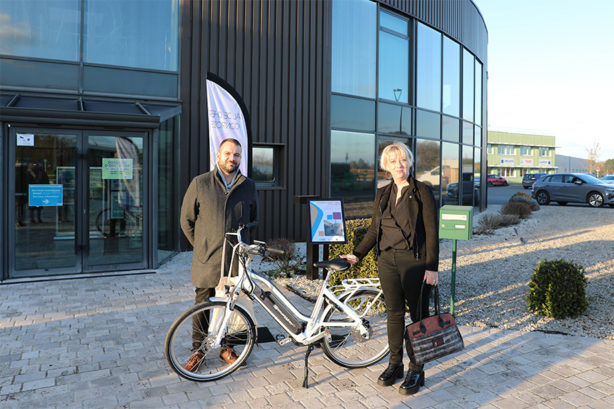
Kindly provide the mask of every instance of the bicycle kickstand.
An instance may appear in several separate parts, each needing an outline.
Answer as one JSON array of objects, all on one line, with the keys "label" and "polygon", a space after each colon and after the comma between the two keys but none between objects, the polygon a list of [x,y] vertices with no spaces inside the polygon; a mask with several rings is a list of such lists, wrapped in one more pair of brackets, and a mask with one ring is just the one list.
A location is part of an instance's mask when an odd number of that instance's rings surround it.
[{"label": "bicycle kickstand", "polygon": [[311,343],[308,347],[305,357],[305,365],[303,386],[304,388],[308,388],[308,375],[309,371],[308,366],[308,359],[310,354],[314,349],[313,343],[312,345]]}]

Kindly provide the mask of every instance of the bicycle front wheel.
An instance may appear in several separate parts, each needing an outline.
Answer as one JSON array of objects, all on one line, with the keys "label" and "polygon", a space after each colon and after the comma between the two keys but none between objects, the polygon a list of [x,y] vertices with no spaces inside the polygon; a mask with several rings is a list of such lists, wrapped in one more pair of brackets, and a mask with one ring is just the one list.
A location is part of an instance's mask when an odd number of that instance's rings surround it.
[{"label": "bicycle front wheel", "polygon": [[381,360],[388,354],[389,350],[387,335],[387,319],[383,293],[376,290],[363,290],[341,298],[342,302],[353,308],[362,319],[361,326],[368,329],[368,337],[363,336],[358,327],[350,326],[337,326],[333,324],[353,321],[345,313],[331,306],[325,316],[326,327],[330,332],[330,337],[325,337],[322,343],[323,352],[334,362],[344,367],[353,368],[365,367],[373,364]]},{"label": "bicycle front wheel", "polygon": [[[255,326],[251,317],[242,307],[236,305],[229,320],[220,347],[213,346],[217,327],[223,318],[226,310],[226,303],[221,301],[201,303],[192,307],[179,316],[171,326],[167,334],[165,342],[165,356],[172,369],[179,375],[189,380],[202,382],[211,381],[224,377],[239,368],[252,351],[256,336]],[[234,362],[229,362],[229,356],[235,358]]]}]

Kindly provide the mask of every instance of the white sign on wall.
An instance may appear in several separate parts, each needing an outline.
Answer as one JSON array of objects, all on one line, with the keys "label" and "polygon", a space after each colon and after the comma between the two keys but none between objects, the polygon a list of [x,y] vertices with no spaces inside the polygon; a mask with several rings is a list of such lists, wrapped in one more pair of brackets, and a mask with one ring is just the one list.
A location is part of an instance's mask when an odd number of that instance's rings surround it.
[{"label": "white sign on wall", "polygon": [[539,166],[551,166],[551,160],[541,159],[539,161]]},{"label": "white sign on wall", "polygon": [[531,159],[521,158],[520,161],[520,165],[523,166],[533,166],[534,161]]},{"label": "white sign on wall", "polygon": [[500,161],[500,165],[505,166],[514,166],[515,163],[513,158],[501,158]]}]

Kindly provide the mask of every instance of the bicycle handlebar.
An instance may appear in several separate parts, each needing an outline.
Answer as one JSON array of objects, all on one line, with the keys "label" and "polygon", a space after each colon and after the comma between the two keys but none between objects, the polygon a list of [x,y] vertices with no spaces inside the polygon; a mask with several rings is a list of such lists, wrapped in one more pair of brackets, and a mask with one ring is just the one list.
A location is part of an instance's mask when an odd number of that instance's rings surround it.
[{"label": "bicycle handlebar", "polygon": [[[265,252],[276,255],[280,256],[284,256],[286,254],[285,251],[276,248],[268,247],[265,242],[258,241],[254,240],[254,244],[257,248],[252,247],[249,252],[252,254],[264,255]],[[242,239],[241,233],[243,229],[247,229],[258,226],[258,222],[254,221],[245,225],[240,225],[237,231],[238,240],[247,248],[251,247],[246,243]]]}]

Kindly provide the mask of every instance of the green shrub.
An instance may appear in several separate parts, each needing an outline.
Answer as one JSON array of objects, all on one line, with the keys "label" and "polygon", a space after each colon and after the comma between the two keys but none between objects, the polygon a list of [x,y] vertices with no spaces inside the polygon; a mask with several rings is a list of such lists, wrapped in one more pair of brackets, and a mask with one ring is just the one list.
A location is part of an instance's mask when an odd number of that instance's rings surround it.
[{"label": "green shrub", "polygon": [[474,234],[492,234],[494,230],[495,230],[501,227],[505,227],[516,224],[520,223],[520,219],[518,215],[500,214],[491,214],[487,213],[482,215],[478,220],[478,224],[474,230]]},{"label": "green shrub", "polygon": [[529,284],[528,305],[530,310],[535,313],[540,313],[553,318],[576,317],[585,311],[588,305],[585,293],[585,289],[587,281],[583,266],[562,260],[543,260],[538,263]]},{"label": "green shrub", "polygon": [[504,215],[517,215],[521,219],[527,219],[531,215],[532,211],[530,205],[526,203],[518,201],[508,202],[503,205],[500,210],[500,213]]},{"label": "green shrub", "polygon": [[530,195],[524,192],[516,192],[515,194],[511,196],[510,201],[515,198],[519,198],[520,197],[530,200],[532,199]]},{"label": "green shrub", "polygon": [[527,203],[530,207],[532,211],[536,211],[540,210],[540,207],[536,200],[532,199],[529,195],[523,192],[519,192],[513,195],[512,195],[508,202],[520,202]]},{"label": "green shrub", "polygon": [[[351,254],[356,246],[360,243],[367,231],[372,220],[370,219],[355,219],[346,221],[347,235],[348,240],[346,244],[338,244],[330,245],[329,250],[329,260],[344,254]],[[342,280],[350,278],[362,278],[377,277],[377,260],[373,248],[362,260],[351,267],[347,270],[333,273],[329,279],[329,286],[340,284]]]}]

